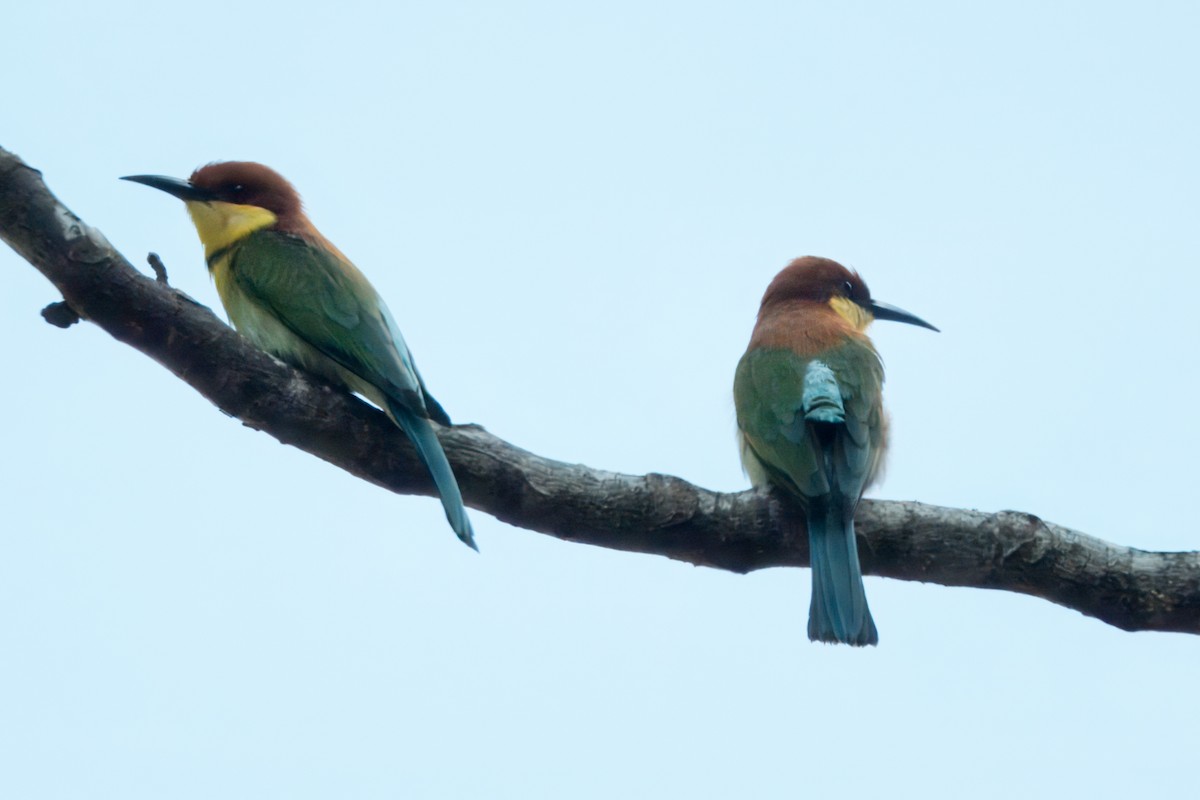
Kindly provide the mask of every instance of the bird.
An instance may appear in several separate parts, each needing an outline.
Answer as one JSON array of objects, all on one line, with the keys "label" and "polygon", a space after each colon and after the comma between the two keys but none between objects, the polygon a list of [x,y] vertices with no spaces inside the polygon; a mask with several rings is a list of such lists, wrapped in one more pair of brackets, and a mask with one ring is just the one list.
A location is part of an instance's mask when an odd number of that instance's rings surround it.
[{"label": "bird", "polygon": [[444,408],[430,395],[398,328],[382,298],[359,269],[311,223],[294,186],[274,169],[249,161],[212,162],[195,170],[187,180],[157,175],[132,175],[121,178],[167,192],[184,202],[204,248],[206,261],[223,305],[234,327],[254,344],[282,360],[362,396],[379,406],[409,438],[436,485],[450,526],[461,541],[478,551],[457,481],[432,424],[451,425]]},{"label": "bird", "polygon": [[749,343],[735,370],[734,395],[740,454],[744,469],[756,487],[775,487],[802,509],[808,533],[812,572],[812,593],[808,625],[809,640],[862,646],[878,644],[878,633],[866,599],[855,536],[854,512],[864,491],[879,474],[887,443],[888,420],[882,404],[883,364],[865,330],[873,320],[891,320],[939,330],[907,311],[874,300],[861,276],[827,257],[806,256],[793,261],[768,284]]}]

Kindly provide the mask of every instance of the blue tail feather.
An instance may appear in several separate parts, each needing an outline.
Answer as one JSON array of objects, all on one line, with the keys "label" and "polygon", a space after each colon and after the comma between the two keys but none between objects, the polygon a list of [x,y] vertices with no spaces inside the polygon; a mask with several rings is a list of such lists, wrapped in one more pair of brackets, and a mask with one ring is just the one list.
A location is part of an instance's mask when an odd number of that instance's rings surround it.
[{"label": "blue tail feather", "polygon": [[878,634],[867,604],[858,553],[852,514],[845,514],[834,504],[815,503],[809,507],[807,517],[812,570],[812,597],[808,627],[809,640],[835,643],[839,642],[858,646],[878,644]]},{"label": "blue tail feather", "polygon": [[466,511],[458,484],[444,451],[429,420],[413,413],[397,403],[389,403],[389,409],[394,420],[413,443],[419,457],[428,470],[438,491],[449,523],[460,540],[473,549],[479,551],[474,539],[472,527]]}]

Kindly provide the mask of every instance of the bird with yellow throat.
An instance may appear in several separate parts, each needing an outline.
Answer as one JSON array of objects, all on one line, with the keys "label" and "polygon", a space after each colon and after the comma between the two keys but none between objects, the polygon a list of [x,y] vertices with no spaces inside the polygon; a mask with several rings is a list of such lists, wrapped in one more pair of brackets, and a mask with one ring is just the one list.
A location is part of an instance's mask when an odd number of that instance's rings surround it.
[{"label": "bird with yellow throat", "polygon": [[801,508],[806,522],[812,566],[812,589],[808,629],[810,640],[859,646],[878,644],[878,634],[866,600],[854,526],[854,514],[862,494],[879,473],[887,442],[887,421],[882,404],[883,364],[865,330],[874,319],[891,320],[938,330],[907,311],[874,300],[860,275],[829,259],[809,256],[795,260],[774,278],[763,297],[751,340],[735,371],[734,394],[742,462],[754,486],[776,487]]},{"label": "bird with yellow throat", "polygon": [[477,550],[458,484],[433,425],[450,425],[449,417],[428,391],[397,326],[381,297],[362,273],[308,220],[296,189],[277,172],[259,163],[230,161],[209,164],[194,171],[188,181],[148,174],[123,178],[159,189],[184,201],[198,233],[223,306],[236,329],[256,345],[287,362],[359,394],[381,407],[409,438],[434,481],[451,528],[464,543]]}]

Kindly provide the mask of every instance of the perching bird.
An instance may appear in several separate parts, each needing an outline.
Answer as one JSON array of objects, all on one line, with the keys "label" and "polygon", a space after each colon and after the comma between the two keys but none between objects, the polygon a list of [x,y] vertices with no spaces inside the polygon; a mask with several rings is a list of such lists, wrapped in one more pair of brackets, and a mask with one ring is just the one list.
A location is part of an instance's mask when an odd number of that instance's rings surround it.
[{"label": "perching bird", "polygon": [[434,480],[451,527],[463,542],[477,550],[459,487],[430,420],[449,426],[445,410],[429,395],[399,330],[380,296],[360,271],[314,227],[305,214],[297,191],[285,178],[262,164],[250,162],[221,162],[198,168],[187,181],[162,176],[138,175],[123,178],[165,191],[184,201],[204,247],[207,264],[232,324],[257,346],[290,363],[358,393],[384,409],[409,438]]},{"label": "perching bird", "polygon": [[809,256],[797,259],[776,276],[765,292],[750,343],[736,370],[734,393],[742,463],[755,486],[777,486],[798,503],[805,516],[809,538],[813,583],[807,636],[813,641],[840,642],[859,646],[876,644],[879,636],[867,605],[854,532],[854,512],[862,494],[880,470],[887,439],[887,421],[882,404],[883,366],[864,329],[875,319],[892,320],[937,329],[906,311],[872,300],[868,288],[858,274],[829,259]]}]

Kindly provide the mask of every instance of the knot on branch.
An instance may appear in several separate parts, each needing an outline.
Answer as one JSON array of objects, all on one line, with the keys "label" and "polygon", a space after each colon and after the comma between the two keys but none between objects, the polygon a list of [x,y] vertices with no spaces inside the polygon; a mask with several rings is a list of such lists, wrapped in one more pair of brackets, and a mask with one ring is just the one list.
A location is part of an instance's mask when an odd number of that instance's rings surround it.
[{"label": "knot on branch", "polygon": [[80,316],[66,301],[60,301],[51,304],[42,309],[41,316],[50,324],[63,329],[68,328],[81,320]]}]

